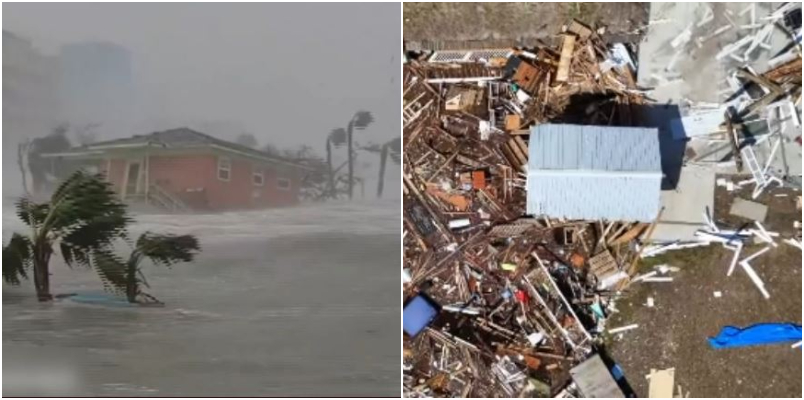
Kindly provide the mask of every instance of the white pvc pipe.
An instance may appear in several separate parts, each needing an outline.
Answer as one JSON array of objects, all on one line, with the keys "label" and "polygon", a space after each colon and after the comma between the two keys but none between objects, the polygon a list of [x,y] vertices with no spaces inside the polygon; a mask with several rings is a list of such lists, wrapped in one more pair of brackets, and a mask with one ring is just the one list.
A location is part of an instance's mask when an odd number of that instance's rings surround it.
[{"label": "white pvc pipe", "polygon": [[748,275],[749,277],[762,294],[764,298],[769,299],[770,295],[765,288],[764,284],[760,277],[757,274],[753,268],[745,261],[741,261],[740,264]]}]

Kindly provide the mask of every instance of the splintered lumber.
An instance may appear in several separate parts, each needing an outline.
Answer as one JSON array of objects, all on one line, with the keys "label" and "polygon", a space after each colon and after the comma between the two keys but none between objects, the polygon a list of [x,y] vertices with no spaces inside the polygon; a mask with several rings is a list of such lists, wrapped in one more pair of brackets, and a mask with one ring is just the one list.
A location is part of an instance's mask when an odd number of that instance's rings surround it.
[{"label": "splintered lumber", "polygon": [[616,262],[608,250],[605,250],[589,259],[590,272],[596,276],[599,280],[603,280],[609,276],[618,272],[619,272]]},{"label": "splintered lumber", "polygon": [[613,239],[618,237],[627,229],[628,229],[629,224],[623,223],[622,223],[616,231],[612,233],[609,237],[605,238],[605,242],[607,245],[611,243]]},{"label": "splintered lumber", "polygon": [[632,228],[625,232],[622,236],[618,237],[609,243],[611,246],[615,246],[626,243],[632,240],[640,235],[644,231],[648,224],[642,223],[638,223]]},{"label": "splintered lumber", "polygon": [[773,81],[778,81],[783,78],[788,76],[795,77],[801,77],[802,64],[802,60],[801,56],[796,58],[769,71],[763,74],[764,77]]},{"label": "splintered lumber", "polygon": [[781,86],[773,82],[769,79],[763,76],[757,76],[744,69],[738,69],[736,72],[738,76],[742,77],[751,81],[757,84],[765,87],[774,93],[778,95],[783,95],[784,91]]},{"label": "splintered lumber", "polygon": [[520,136],[514,136],[509,140],[509,144],[514,150],[521,159],[522,163],[527,165],[528,159],[528,147]]},{"label": "splintered lumber", "polygon": [[506,147],[513,157],[512,161],[516,161],[515,165],[517,165],[521,170],[526,165],[528,161],[527,152],[528,152],[527,147],[522,139],[518,136],[513,136],[508,142]]},{"label": "splintered lumber", "polygon": [[[655,219],[650,226],[643,241],[645,243],[649,241],[655,228],[659,221],[664,210],[664,207],[661,207]],[[638,255],[634,259],[628,271],[628,275],[631,276],[636,272],[637,263],[640,258]]]},{"label": "splintered lumber", "polygon": [[[592,125],[624,125],[636,123],[635,107],[648,101],[635,84],[632,69],[615,67],[601,73],[610,46],[594,30],[575,21],[554,46],[541,43],[533,47],[506,51],[504,59],[486,51],[475,51],[483,58],[468,60],[466,49],[445,54],[450,62],[432,62],[419,57],[404,64],[403,186],[404,236],[403,272],[408,278],[402,288],[405,302],[425,293],[441,310],[460,320],[460,326],[433,321],[415,337],[403,333],[405,392],[410,397],[555,397],[563,392],[578,395],[577,389],[566,389],[571,370],[593,357],[596,339],[604,334],[582,306],[596,302],[607,308],[619,283],[629,284],[626,270],[638,251],[629,242],[643,237],[651,221],[568,220],[554,216],[527,216],[527,173],[530,131],[534,125],[554,121]],[[482,103],[463,101],[466,91],[476,92]],[[599,374],[613,380],[604,364]],[[561,62],[561,83],[554,80]],[[775,82],[787,88],[789,77]],[[623,397],[613,393],[598,397]]]},{"label": "splintered lumber", "polygon": [[555,78],[557,82],[565,82],[568,80],[570,67],[575,46],[575,35],[564,35],[558,67],[557,73]]},{"label": "splintered lumber", "polygon": [[567,31],[576,34],[579,38],[584,39],[588,38],[592,34],[592,30],[587,26],[576,19],[572,19],[574,20],[569,24]]}]

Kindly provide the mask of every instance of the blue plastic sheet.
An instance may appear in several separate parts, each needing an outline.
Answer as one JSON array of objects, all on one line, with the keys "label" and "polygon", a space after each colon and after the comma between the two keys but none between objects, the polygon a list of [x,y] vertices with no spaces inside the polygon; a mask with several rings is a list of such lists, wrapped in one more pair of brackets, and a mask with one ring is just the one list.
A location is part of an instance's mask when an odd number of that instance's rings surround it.
[{"label": "blue plastic sheet", "polygon": [[90,304],[103,306],[120,307],[135,307],[138,305],[129,303],[126,299],[104,293],[100,294],[92,293],[81,293],[68,297],[68,299],[74,302],[86,304]]},{"label": "blue plastic sheet", "polygon": [[772,344],[786,342],[796,342],[802,340],[802,326],[788,323],[763,323],[743,328],[739,328],[731,326],[723,327],[717,336],[708,338],[710,346],[716,349],[747,346]]},{"label": "blue plastic sheet", "polygon": [[409,336],[414,337],[430,324],[438,314],[438,310],[433,302],[423,295],[418,295],[404,307],[403,314],[403,329]]}]

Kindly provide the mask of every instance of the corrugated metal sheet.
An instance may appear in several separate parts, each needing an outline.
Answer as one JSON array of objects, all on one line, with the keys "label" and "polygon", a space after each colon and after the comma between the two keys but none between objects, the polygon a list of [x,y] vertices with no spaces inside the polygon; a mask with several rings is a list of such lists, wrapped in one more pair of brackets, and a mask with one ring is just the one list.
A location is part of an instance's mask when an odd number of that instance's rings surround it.
[{"label": "corrugated metal sheet", "polygon": [[655,218],[660,206],[661,170],[658,130],[649,128],[628,128],[547,124],[533,128],[530,135],[527,209],[528,214],[573,219],[595,219],[641,221],[650,221]]},{"label": "corrugated metal sheet", "polygon": [[615,127],[545,124],[532,128],[529,143],[529,166],[531,170],[541,169],[627,171],[650,171],[661,172],[659,149],[658,129],[651,128]]}]

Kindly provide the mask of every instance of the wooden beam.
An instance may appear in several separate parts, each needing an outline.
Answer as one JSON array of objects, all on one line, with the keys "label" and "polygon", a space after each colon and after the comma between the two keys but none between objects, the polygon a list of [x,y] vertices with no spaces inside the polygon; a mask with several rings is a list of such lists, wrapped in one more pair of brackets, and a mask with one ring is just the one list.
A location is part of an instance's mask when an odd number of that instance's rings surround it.
[{"label": "wooden beam", "polygon": [[[643,241],[643,243],[647,243],[650,239],[656,226],[658,223],[664,210],[664,207],[661,207],[655,219],[649,228]],[[634,255],[635,256],[633,261],[629,268],[628,273],[629,276],[633,276],[636,271],[637,266],[641,251]]]},{"label": "wooden beam", "polygon": [[561,52],[556,78],[556,82],[566,82],[569,77],[570,68],[575,45],[575,35],[565,35],[563,40]]}]

